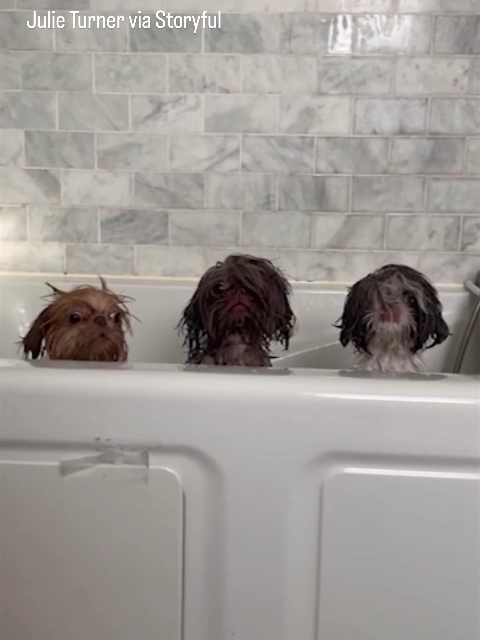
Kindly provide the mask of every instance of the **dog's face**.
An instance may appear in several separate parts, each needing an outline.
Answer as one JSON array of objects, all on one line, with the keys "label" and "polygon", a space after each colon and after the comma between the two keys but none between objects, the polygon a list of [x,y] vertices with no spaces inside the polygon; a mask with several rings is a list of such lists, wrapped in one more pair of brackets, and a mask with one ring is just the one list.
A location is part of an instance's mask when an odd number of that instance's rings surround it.
[{"label": "dog's face", "polygon": [[81,286],[65,292],[49,285],[53,292],[46,298],[51,302],[37,317],[26,336],[21,341],[26,358],[30,355],[34,359],[45,356],[52,360],[123,362],[127,360],[128,352],[126,333],[131,331],[130,316],[126,303],[130,298],[118,295],[107,288],[105,281],[101,278],[101,288],[90,286]]},{"label": "dog's face", "polygon": [[412,268],[402,265],[389,264],[385,266],[357,282],[349,291],[341,318],[336,326],[341,329],[340,342],[345,348],[351,341],[357,352],[371,354],[371,344],[380,336],[385,348],[399,346],[406,348],[413,354],[444,342],[450,334],[448,326],[442,316],[442,307],[436,290],[424,275]]},{"label": "dog's face", "polygon": [[287,350],[291,336],[295,318],[289,303],[290,286],[283,274],[268,260],[248,255],[234,254],[209,269],[202,277],[193,296],[184,311],[180,324],[185,334],[190,358],[205,349],[218,347],[229,335],[238,334],[248,338],[249,342],[261,346],[267,346],[272,339],[281,343]]}]

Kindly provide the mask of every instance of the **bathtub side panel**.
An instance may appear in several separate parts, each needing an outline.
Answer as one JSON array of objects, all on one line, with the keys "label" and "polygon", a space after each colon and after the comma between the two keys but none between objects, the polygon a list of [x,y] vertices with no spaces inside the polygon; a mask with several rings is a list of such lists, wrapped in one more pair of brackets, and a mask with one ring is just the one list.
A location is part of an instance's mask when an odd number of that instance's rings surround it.
[{"label": "bathtub side panel", "polygon": [[[184,497],[183,598],[183,640],[242,638],[250,640],[295,640],[311,638],[403,640],[406,627],[411,638],[435,636],[436,640],[451,640],[453,628],[463,640],[478,640],[479,506],[480,380],[437,376],[408,380],[371,379],[347,375],[292,371],[250,374],[228,371],[132,368],[105,370],[24,365],[0,369],[0,443],[3,460],[29,466],[49,462],[59,467],[61,461],[104,452],[148,452],[151,466],[175,474]],[[96,477],[97,469],[58,479],[58,486]],[[60,516],[60,505],[42,490],[39,498]],[[161,556],[164,545],[159,534],[148,550]],[[121,473],[115,482],[117,501],[123,494]],[[93,508],[102,506],[94,491],[89,492]],[[79,543],[83,550],[93,534],[91,530]],[[40,537],[45,535],[31,518],[32,526]],[[158,635],[164,637],[160,618]]]}]

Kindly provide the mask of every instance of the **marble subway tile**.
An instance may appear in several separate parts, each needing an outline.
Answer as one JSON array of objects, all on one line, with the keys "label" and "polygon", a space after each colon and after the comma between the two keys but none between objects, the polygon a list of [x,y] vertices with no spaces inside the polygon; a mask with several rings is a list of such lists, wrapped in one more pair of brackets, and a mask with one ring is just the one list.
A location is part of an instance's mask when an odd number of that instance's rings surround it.
[{"label": "marble subway tile", "polygon": [[358,16],[356,22],[355,52],[360,53],[403,54],[428,53],[430,49],[431,16],[425,15],[403,15],[396,13],[390,15],[374,14]]},{"label": "marble subway tile", "polygon": [[393,73],[393,60],[388,58],[344,56],[336,57],[319,57],[317,63],[317,94],[363,94],[380,95],[389,93],[392,73]]},{"label": "marble subway tile", "polygon": [[415,268],[419,268],[421,254],[410,252],[400,252],[340,250],[313,250],[309,251],[279,250],[279,263],[287,272],[292,279],[303,281],[341,282],[352,284],[361,277],[386,264],[393,263],[402,263]]},{"label": "marble subway tile", "polygon": [[117,131],[128,130],[128,97],[123,95],[113,95],[67,93],[58,95],[59,129],[82,131]]},{"label": "marble subway tile", "polygon": [[29,90],[52,91],[92,91],[92,68],[90,56],[85,54],[40,53],[36,52],[23,55],[21,63],[21,77],[23,89]]},{"label": "marble subway tile", "polygon": [[170,242],[177,245],[208,246],[215,246],[235,245],[239,244],[240,213],[236,212],[181,211],[172,211],[170,215]]},{"label": "marble subway tile", "polygon": [[277,116],[277,100],[276,96],[260,95],[212,95],[205,97],[205,131],[216,133],[268,133],[275,127]]},{"label": "marble subway tile", "polygon": [[467,174],[480,174],[480,138],[473,138],[467,141]]},{"label": "marble subway tile", "polygon": [[403,98],[357,98],[355,106],[354,133],[365,135],[409,135],[424,133],[426,128],[427,104],[427,99]]},{"label": "marble subway tile", "polygon": [[133,27],[129,27],[130,37],[130,50],[133,52],[157,52],[180,53],[200,53],[202,46],[202,29],[198,28],[194,34],[195,27],[192,21],[185,23],[187,28],[177,28],[165,26],[157,26],[157,20],[155,13],[149,14],[151,19],[149,28]]},{"label": "marble subway tile", "polygon": [[395,7],[395,10],[406,12],[431,13],[464,13],[473,14],[478,11],[478,0],[421,0],[421,3],[417,0],[396,0],[399,8]]},{"label": "marble subway tile", "polygon": [[0,51],[0,90],[16,90],[20,89],[20,57],[18,53],[6,51]]},{"label": "marble subway tile", "polygon": [[[211,0],[202,0],[201,8],[209,12],[213,12],[222,11],[222,25],[223,23],[223,14],[231,12],[240,13],[267,13],[315,11],[316,7],[316,0]],[[167,8],[193,12],[198,10],[199,5],[198,0],[167,0]]]},{"label": "marble subway tile", "polygon": [[167,171],[167,137],[163,135],[119,133],[98,133],[97,138],[97,165],[99,169],[110,169],[142,171]]},{"label": "marble subway tile", "polygon": [[[72,0],[16,0],[17,9],[53,10],[70,9],[72,8]],[[91,0],[75,0],[75,10],[83,11],[91,8]],[[98,0],[94,3],[97,4]]]},{"label": "marble subway tile", "polygon": [[96,243],[98,239],[98,223],[97,212],[95,208],[57,208],[41,206],[36,206],[28,208],[28,237],[31,242],[85,243]]},{"label": "marble subway tile", "polygon": [[380,215],[357,215],[353,214],[345,215],[334,214],[336,215],[315,215],[312,235],[313,239],[313,247],[321,249],[367,249],[374,250],[383,248],[385,221],[385,217]]},{"label": "marble subway tile", "polygon": [[470,63],[468,58],[415,57],[398,59],[395,86],[396,92],[401,94],[424,95],[447,94],[463,94],[467,92]]},{"label": "marble subway tile", "polygon": [[134,247],[125,245],[72,244],[66,245],[66,269],[68,274],[95,274],[99,273],[103,276],[116,275],[128,275],[134,273]]},{"label": "marble subway tile", "polygon": [[40,273],[65,273],[65,249],[63,244],[51,243],[41,243],[15,242],[2,242],[0,253],[0,271],[16,271],[39,274]]},{"label": "marble subway tile", "polygon": [[77,168],[93,169],[95,165],[94,148],[94,133],[88,133],[42,131],[25,131],[25,151],[26,165],[35,167]]},{"label": "marble subway tile", "polygon": [[26,206],[0,206],[0,241],[27,241],[27,221]]},{"label": "marble subway tile", "polygon": [[169,59],[169,91],[173,93],[217,93],[221,94],[240,93],[241,89],[241,56],[229,55],[192,55],[170,54]]},{"label": "marble subway tile", "polygon": [[350,180],[346,177],[328,176],[329,177],[284,175],[279,177],[278,190],[278,210],[284,211],[329,212],[346,212],[348,208],[348,200]]},{"label": "marble subway tile", "polygon": [[60,204],[60,178],[59,171],[47,169],[24,169],[16,167],[6,167],[0,169],[0,191],[2,204]]},{"label": "marble subway tile", "polygon": [[464,99],[460,98],[448,99],[433,98],[431,105],[430,133],[438,135],[478,135],[480,128],[480,99]]},{"label": "marble subway tile", "polygon": [[280,54],[299,55],[348,54],[353,52],[354,26],[354,20],[353,16],[346,14],[333,15],[317,13],[313,14],[305,13],[297,13],[293,14],[283,14],[281,17]]},{"label": "marble subway tile", "polygon": [[[56,14],[65,16],[65,27],[55,31],[56,51],[99,51],[104,52],[113,51],[127,51],[128,41],[128,26],[126,19],[121,20],[121,14],[105,13],[98,9],[94,12],[90,11],[76,15],[76,21],[84,20],[84,16],[96,15],[94,16],[102,16],[106,19],[110,16],[116,19],[116,24],[115,28],[90,26],[85,28],[74,27],[71,14],[62,12]],[[77,5],[74,10],[78,10]],[[76,24],[82,24],[80,21]]]},{"label": "marble subway tile", "polygon": [[280,32],[279,15],[252,15],[230,14],[224,13],[222,17],[221,29],[206,29],[204,33],[204,50],[208,53],[251,54],[273,54],[279,52]]},{"label": "marble subway tile", "polygon": [[166,71],[166,56],[162,54],[106,54],[94,54],[95,88],[97,92],[118,93],[163,93],[167,90]]},{"label": "marble subway tile", "polygon": [[398,0],[318,0],[316,7],[326,13],[334,13],[341,12],[357,14],[366,12],[371,13],[391,12],[398,9],[394,3],[398,3]]},{"label": "marble subway tile", "polygon": [[309,247],[310,241],[311,218],[309,214],[300,212],[291,213],[279,212],[249,212],[245,211],[242,215],[241,240],[241,246],[278,247],[289,247],[294,248]]},{"label": "marble subway tile", "polygon": [[344,134],[349,133],[351,104],[350,98],[335,96],[303,96],[281,96],[279,110],[279,132],[284,133],[311,134]]},{"label": "marble subway tile", "polygon": [[390,169],[391,173],[420,174],[457,174],[462,172],[465,143],[464,139],[452,138],[425,138],[416,137],[412,138],[395,138],[392,142]]},{"label": "marble subway tile", "polygon": [[314,138],[310,136],[251,136],[245,135],[242,141],[242,170],[260,173],[265,172],[270,173],[274,172],[283,173],[311,173],[314,165]]},{"label": "marble subway tile", "polygon": [[354,212],[401,212],[408,213],[421,211],[423,207],[424,191],[425,186],[423,178],[396,176],[380,176],[376,177],[364,176],[353,176],[353,198],[352,207]]},{"label": "marble subway tile", "polygon": [[437,285],[446,284],[457,284],[466,280],[466,279],[475,277],[478,271],[480,258],[480,254],[473,255],[464,253],[443,253],[427,252],[421,256],[420,267],[421,271]]},{"label": "marble subway tile", "polygon": [[315,173],[367,174],[383,174],[387,172],[388,150],[388,138],[344,137],[326,137],[316,139],[316,152]]},{"label": "marble subway tile", "polygon": [[169,224],[168,213],[164,211],[148,211],[136,209],[106,209],[100,211],[100,239],[103,244],[158,245],[168,244],[168,235]]},{"label": "marble subway tile", "polygon": [[140,207],[149,207],[173,209],[202,209],[204,199],[204,176],[200,174],[171,174],[138,173],[134,174],[134,205]]},{"label": "marble subway tile", "polygon": [[[466,252],[474,252],[480,254],[480,216],[465,216],[463,223],[463,231],[461,241],[461,251]],[[1,217],[0,222],[1,224]],[[479,262],[480,264],[480,257]]]},{"label": "marble subway tile", "polygon": [[480,181],[477,179],[434,179],[429,180],[427,191],[427,210],[432,212],[449,213],[478,213],[480,210]]},{"label": "marble subway tile", "polygon": [[457,216],[405,215],[407,216],[387,216],[386,249],[391,250],[445,251],[454,251],[458,249],[461,217]]},{"label": "marble subway tile", "polygon": [[203,274],[207,267],[205,256],[205,250],[203,247],[181,246],[142,246],[140,245],[135,247],[135,274],[139,276],[174,277],[199,277]]},{"label": "marble subway tile", "polygon": [[164,133],[172,131],[187,132],[201,132],[203,127],[203,115],[202,98],[197,95],[164,95],[160,96],[154,95],[134,95],[131,100],[132,110],[132,127],[133,131]]},{"label": "marble subway tile", "polygon": [[19,166],[24,164],[24,132],[19,130],[0,130],[0,166]]},{"label": "marble subway tile", "polygon": [[95,2],[95,6],[98,10],[111,12],[114,11],[136,11],[140,10],[144,12],[154,12],[160,9],[164,9],[166,5],[165,0],[90,0],[90,2]]},{"label": "marble subway tile", "polygon": [[206,178],[206,209],[267,211],[275,209],[276,201],[276,176],[268,174],[223,174],[207,173]]},{"label": "marble subway tile", "polygon": [[253,255],[270,260],[274,263],[278,263],[278,249],[269,247],[261,247],[257,246],[249,247],[244,246],[238,247],[225,247],[206,247],[205,253],[206,255],[207,266],[213,266],[216,262],[225,260],[231,253]]},{"label": "marble subway tile", "polygon": [[[8,11],[2,11],[0,14],[0,50],[7,51],[27,51],[31,50],[40,51],[45,51],[52,50],[53,46],[53,37],[51,29],[29,28],[26,22],[32,23],[34,15],[33,11],[24,12]],[[46,13],[38,10],[37,15],[43,19]]]},{"label": "marble subway tile", "polygon": [[435,24],[434,43],[435,53],[458,54],[480,54],[480,17],[477,6],[477,15],[461,16],[448,16],[442,15],[436,16]]},{"label": "marble subway tile", "polygon": [[240,170],[240,138],[236,135],[195,135],[170,135],[169,159],[170,169],[174,171],[210,172],[214,171],[223,172],[235,172]]},{"label": "marble subway tile", "polygon": [[474,95],[480,95],[480,57],[472,58],[471,83],[470,89],[470,93]]},{"label": "marble subway tile", "polygon": [[351,262],[351,252],[343,251],[299,250],[284,249],[279,251],[278,256],[278,264],[285,273],[288,278],[294,281],[321,282],[344,281],[349,280],[349,276],[351,272],[350,262]]},{"label": "marble subway tile", "polygon": [[84,206],[109,206],[116,207],[129,205],[131,200],[131,175],[125,172],[74,170],[63,170],[62,181],[62,200],[65,205]]},{"label": "marble subway tile", "polygon": [[46,130],[55,128],[55,94],[31,92],[0,92],[0,129],[11,129],[15,128],[24,129],[41,129]]},{"label": "marble subway tile", "polygon": [[243,91],[247,93],[280,94],[314,94],[316,89],[316,58],[312,56],[247,55],[243,56]]}]

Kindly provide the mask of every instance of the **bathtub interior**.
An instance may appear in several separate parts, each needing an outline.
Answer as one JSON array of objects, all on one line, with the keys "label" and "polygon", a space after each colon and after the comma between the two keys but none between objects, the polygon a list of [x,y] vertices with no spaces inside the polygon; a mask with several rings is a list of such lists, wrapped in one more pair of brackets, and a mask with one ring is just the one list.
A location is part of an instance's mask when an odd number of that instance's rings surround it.
[{"label": "bathtub interior", "polygon": [[[150,280],[109,278],[109,285],[116,291],[134,298],[128,307],[138,320],[133,320],[133,335],[129,336],[129,362],[136,363],[182,364],[186,361],[183,339],[176,329],[183,309],[195,289],[196,280]],[[353,360],[352,347],[343,348],[338,341],[339,331],[333,325],[341,315],[348,284],[293,284],[292,306],[298,319],[298,329],[287,352],[277,345],[273,345],[274,367],[336,370],[352,368]],[[60,276],[6,276],[0,276],[0,359],[14,359],[22,357],[17,343],[45,303],[42,299],[48,292],[45,280],[62,289],[88,283],[99,283],[97,278]],[[452,372],[457,350],[476,301],[463,287],[438,287],[444,310],[444,315],[452,334],[445,343],[425,352],[425,360],[429,371],[447,373]],[[480,327],[476,327],[464,360],[462,374],[480,374]]]}]

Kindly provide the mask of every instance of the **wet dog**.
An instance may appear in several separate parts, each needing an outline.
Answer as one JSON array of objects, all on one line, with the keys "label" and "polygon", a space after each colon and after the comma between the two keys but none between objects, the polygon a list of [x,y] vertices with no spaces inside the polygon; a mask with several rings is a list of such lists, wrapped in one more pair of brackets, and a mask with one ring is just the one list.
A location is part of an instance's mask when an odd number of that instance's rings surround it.
[{"label": "wet dog", "polygon": [[47,358],[51,360],[126,362],[128,355],[128,347],[125,335],[131,331],[131,315],[127,307],[128,297],[116,294],[108,288],[104,279],[100,278],[101,287],[85,285],[77,287],[69,291],[63,291],[47,283],[52,292],[45,298],[50,302],[36,318],[27,334],[21,341],[25,358]]},{"label": "wet dog", "polygon": [[249,255],[233,254],[207,270],[200,280],[195,292],[184,310],[179,326],[185,336],[185,344],[188,349],[187,364],[209,364],[233,366],[267,367],[271,365],[270,343],[274,341],[279,342],[287,351],[295,323],[295,317],[290,305],[291,288],[286,278],[269,260]]},{"label": "wet dog", "polygon": [[359,370],[399,373],[422,372],[426,370],[422,355],[424,351],[444,342],[450,334],[449,328],[442,315],[442,307],[436,289],[424,275],[412,268],[403,265],[389,264],[368,275],[359,281],[349,290],[345,303],[342,316],[335,326],[340,329],[340,342],[345,348],[349,343],[353,344],[357,357],[355,368]]}]

